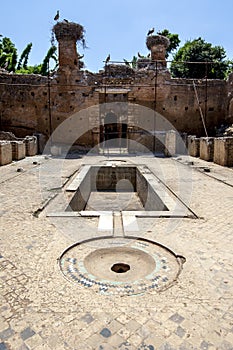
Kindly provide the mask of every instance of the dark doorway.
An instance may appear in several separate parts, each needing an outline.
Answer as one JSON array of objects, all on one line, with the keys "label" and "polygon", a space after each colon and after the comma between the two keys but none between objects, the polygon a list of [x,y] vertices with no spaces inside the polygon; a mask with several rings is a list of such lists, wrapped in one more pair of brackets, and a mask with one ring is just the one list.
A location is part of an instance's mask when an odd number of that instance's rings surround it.
[{"label": "dark doorway", "polygon": [[121,147],[126,148],[127,146],[127,124],[123,123],[121,125]]},{"label": "dark doorway", "polygon": [[[116,114],[111,111],[107,113],[104,120],[104,137],[105,141],[116,139],[116,141],[117,141],[119,137],[118,132],[118,127],[117,118]],[[114,145],[117,146],[118,146],[118,144]],[[112,146],[114,146],[113,144]],[[111,143],[112,145],[112,142]]]},{"label": "dark doorway", "polygon": [[104,118],[103,137],[103,141],[107,141],[108,142],[107,146],[110,147],[119,147],[126,148],[127,146],[127,124],[123,123],[118,123],[118,119],[116,114],[111,111],[107,113],[105,119]]}]

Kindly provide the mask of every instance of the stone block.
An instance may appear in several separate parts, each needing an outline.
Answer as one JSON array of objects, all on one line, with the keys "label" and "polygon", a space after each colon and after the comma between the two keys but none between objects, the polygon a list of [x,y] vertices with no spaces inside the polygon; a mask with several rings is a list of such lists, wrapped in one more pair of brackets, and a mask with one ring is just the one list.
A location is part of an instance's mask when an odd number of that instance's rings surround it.
[{"label": "stone block", "polygon": [[170,130],[166,133],[165,142],[165,151],[164,149],[165,156],[174,156],[176,153],[177,138],[177,134],[174,130]]},{"label": "stone block", "polygon": [[0,165],[4,165],[8,164],[12,162],[12,146],[10,142],[8,141],[0,141]]},{"label": "stone block", "polygon": [[189,155],[195,157],[199,157],[200,155],[200,139],[198,138],[194,135],[189,135],[188,138],[188,151]]},{"label": "stone block", "polygon": [[187,154],[187,149],[186,142],[187,134],[181,134],[174,130],[170,130],[166,132],[165,139],[165,147],[164,152],[165,156],[174,156],[180,154],[178,155],[183,155]]},{"label": "stone block", "polygon": [[40,133],[34,133],[34,135],[37,139],[38,150],[38,154],[42,154],[46,145],[46,136],[44,134]]},{"label": "stone block", "polygon": [[26,136],[24,140],[25,145],[26,149],[26,156],[35,156],[37,153],[38,148],[37,141],[37,137],[35,136]]},{"label": "stone block", "polygon": [[215,138],[214,143],[214,162],[217,164],[224,166],[232,167],[233,165],[233,137],[222,137],[220,138]]},{"label": "stone block", "polygon": [[24,158],[25,158],[26,154],[26,150],[25,143],[22,141],[11,141],[12,149],[12,160],[20,160]]},{"label": "stone block", "polygon": [[214,156],[214,137],[201,137],[200,140],[200,158],[207,161],[212,161]]}]

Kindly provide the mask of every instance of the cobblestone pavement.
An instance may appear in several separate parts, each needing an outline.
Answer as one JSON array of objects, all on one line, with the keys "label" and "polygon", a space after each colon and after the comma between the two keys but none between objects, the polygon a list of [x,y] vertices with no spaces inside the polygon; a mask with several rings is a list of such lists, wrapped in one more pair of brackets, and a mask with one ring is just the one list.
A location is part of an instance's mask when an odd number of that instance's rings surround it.
[{"label": "cobblestone pavement", "polygon": [[[109,350],[113,349],[126,350],[189,350],[193,349],[210,350],[233,350],[233,227],[232,223],[233,203],[233,170],[192,158],[181,157],[175,158],[127,157],[112,159],[132,164],[145,164],[169,186],[191,209],[198,218],[137,218],[138,236],[160,243],[186,259],[183,270],[175,284],[170,288],[159,293],[153,292],[131,296],[105,295],[80,286],[65,279],[58,267],[57,259],[65,249],[76,241],[98,236],[98,218],[77,217],[73,220],[46,217],[45,209],[56,202],[65,185],[82,164],[101,164],[110,160],[104,157],[92,156],[62,161],[62,172],[59,185],[54,170],[60,160],[42,156],[35,156],[0,168],[1,229],[0,266],[0,350],[10,349],[17,350],[35,349],[40,350],[90,350]],[[70,226],[71,231],[75,229],[76,234],[72,235],[65,229]],[[43,167],[49,170],[43,178]],[[206,171],[206,167],[210,167],[210,172]]]}]

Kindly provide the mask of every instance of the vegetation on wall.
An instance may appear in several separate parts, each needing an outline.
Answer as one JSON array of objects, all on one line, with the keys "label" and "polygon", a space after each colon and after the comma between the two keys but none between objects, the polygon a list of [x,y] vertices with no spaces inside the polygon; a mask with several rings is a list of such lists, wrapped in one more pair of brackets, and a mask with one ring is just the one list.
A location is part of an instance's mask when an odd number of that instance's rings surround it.
[{"label": "vegetation on wall", "polygon": [[129,62],[125,59],[123,59],[126,65],[134,69],[138,68],[137,67],[137,63],[138,59],[136,56],[133,56],[132,60]]}]

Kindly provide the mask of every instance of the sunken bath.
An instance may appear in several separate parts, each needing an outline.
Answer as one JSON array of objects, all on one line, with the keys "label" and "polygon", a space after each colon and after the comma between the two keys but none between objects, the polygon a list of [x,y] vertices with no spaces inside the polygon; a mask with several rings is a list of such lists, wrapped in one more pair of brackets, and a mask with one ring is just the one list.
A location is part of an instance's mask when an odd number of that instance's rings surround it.
[{"label": "sunken bath", "polygon": [[66,190],[69,194],[69,204],[66,211],[125,211],[142,212],[155,212],[166,213],[175,209],[176,203],[167,189],[157,177],[144,165],[133,166],[129,165],[125,166],[108,165],[100,166],[89,166],[85,165],[71,183]]}]

